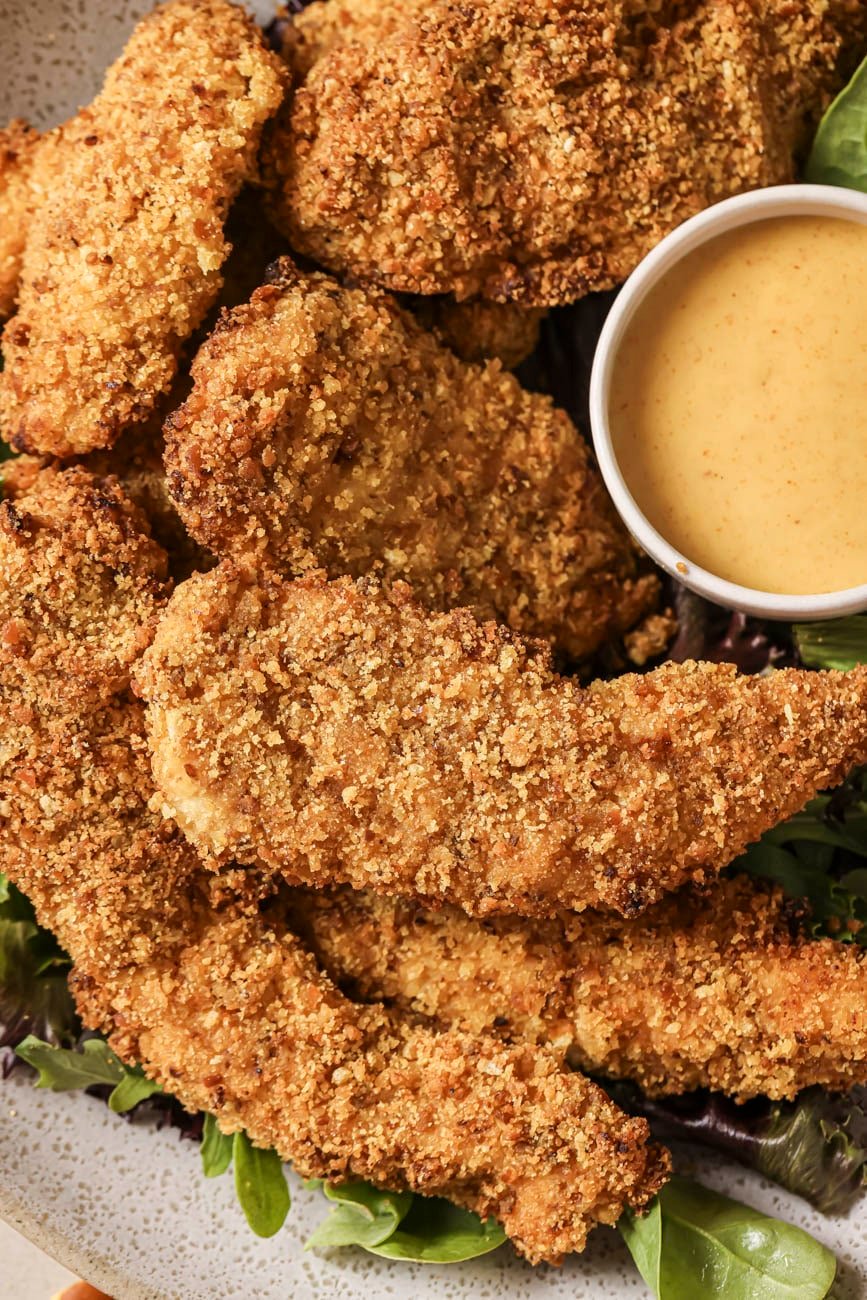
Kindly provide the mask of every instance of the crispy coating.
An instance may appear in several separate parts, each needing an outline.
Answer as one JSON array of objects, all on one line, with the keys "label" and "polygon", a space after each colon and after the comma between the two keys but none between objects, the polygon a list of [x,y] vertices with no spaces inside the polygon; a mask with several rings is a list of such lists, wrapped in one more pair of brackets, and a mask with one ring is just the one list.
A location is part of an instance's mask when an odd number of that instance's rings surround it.
[{"label": "crispy coating", "polygon": [[214,558],[189,535],[178,513],[169,491],[163,460],[164,445],[161,428],[149,425],[140,430],[132,430],[123,436],[110,451],[91,453],[83,462],[91,473],[98,475],[114,474],[118,479],[124,491],[148,518],[154,537],[167,554],[172,577],[180,581],[196,571],[205,571],[215,564]]},{"label": "crispy coating", "polygon": [[[260,1145],[273,1146],[307,1176],[369,1179],[379,1185],[445,1195],[485,1216],[496,1215],[528,1258],[557,1260],[564,1252],[581,1249],[594,1221],[615,1222],[626,1203],[640,1208],[658,1189],[668,1169],[666,1154],[647,1145],[647,1125],[624,1115],[592,1082],[567,1070],[553,1049],[413,1025],[378,1006],[356,1007],[340,994],[293,935],[262,912],[252,876],[232,869],[220,876],[205,870],[175,828],[147,808],[152,788],[141,705],[123,693],[95,710],[79,697],[65,711],[52,713],[41,705],[42,678],[29,681],[29,703],[9,711],[0,744],[0,868],[30,896],[41,923],[52,929],[74,960],[72,983],[85,1023],[106,1033],[122,1058],[135,1060],[191,1110],[205,1109],[229,1132],[242,1128]],[[61,501],[55,527],[75,528],[76,501]],[[15,612],[17,595],[0,582],[0,618]],[[134,609],[119,614],[128,639],[140,631]],[[30,540],[35,567],[43,567],[39,537]],[[8,678],[2,665],[0,683],[17,691],[19,674]],[[59,600],[46,613],[47,622],[63,614]],[[44,479],[29,497],[34,510]]]},{"label": "crispy coating", "polygon": [[521,632],[545,637],[574,659],[587,655],[606,638],[627,630],[656,602],[657,576],[640,572],[636,550],[611,505],[585,444],[566,415],[543,396],[526,392],[498,366],[474,367],[461,362],[384,294],[342,288],[327,277],[304,274],[283,258],[274,272],[275,281],[254,294],[250,303],[226,314],[193,363],[194,392],[166,424],[166,465],[172,495],[192,536],[219,556],[263,558],[290,575],[324,566],[332,575],[378,572],[388,581],[406,578],[427,605],[440,609],[469,604],[480,617],[497,617]]},{"label": "crispy coating", "polygon": [[132,663],[151,640],[160,607],[168,595],[166,560],[163,551],[149,538],[145,517],[123,494],[114,478],[95,479],[81,470],[36,469],[32,464],[24,466],[17,484],[13,475],[4,481],[5,498],[0,504],[0,584],[3,593],[0,626],[0,674],[5,718],[24,699],[49,712],[82,703],[97,704],[127,684]]},{"label": "crispy coating", "polygon": [[30,178],[39,138],[38,133],[21,119],[15,119],[0,131],[0,320],[5,319],[14,309],[29,218],[30,194]]},{"label": "crispy coating", "polygon": [[617,284],[678,223],[716,200],[757,187],[793,179],[793,151],[841,80],[838,62],[857,60],[867,39],[867,8],[861,0],[670,0],[652,5],[625,0],[330,0],[312,4],[296,20],[287,47],[299,86],[277,120],[266,154],[274,217],[294,247],[334,271],[346,271],[392,289],[553,305]]},{"label": "crispy coating", "polygon": [[68,457],[111,445],[125,428],[145,420],[173,379],[180,349],[217,296],[227,250],[222,227],[231,200],[253,170],[262,126],[280,102],[284,82],[276,61],[243,11],[222,0],[173,0],[147,17],[137,28],[94,103],[45,139],[39,151],[40,196],[28,229],[17,312],[4,331],[5,372],[0,377],[0,419],[4,435],[17,450]]},{"label": "crispy coating", "polygon": [[434,330],[447,345],[463,360],[476,363],[497,358],[506,369],[514,369],[530,356],[538,344],[541,321],[545,313],[543,309],[526,308],[515,304],[491,302],[479,298],[460,303],[450,296],[411,298],[407,304],[415,316],[428,328]]},{"label": "crispy coating", "polygon": [[741,877],[669,896],[638,918],[626,920],[589,911],[543,922],[501,917],[482,923],[451,907],[427,912],[412,902],[344,889],[325,894],[296,890],[288,895],[287,914],[336,983],[358,998],[381,1000],[439,1024],[477,1033],[497,1032],[509,1040],[552,1043],[588,1072],[635,1080],[648,1094],[665,1095],[707,1086],[744,1100],[759,1094],[781,1099],[814,1084],[842,1090],[867,1079],[867,954],[856,945],[809,937],[795,908],[778,890]]},{"label": "crispy coating", "polygon": [[292,583],[226,563],[176,590],[135,678],[148,704],[155,777],[167,810],[201,851],[281,872],[291,883],[342,884],[460,905],[469,913],[516,912],[532,915],[603,904],[629,915],[689,879],[705,879],[728,864],[746,845],[867,757],[867,666],[844,674],[782,670],[766,678],[739,676],[729,664],[667,664],[651,673],[581,687],[552,673],[549,653],[493,624],[479,625],[465,609],[432,616],[413,603],[406,587],[384,594],[372,580],[327,582],[318,574]]}]

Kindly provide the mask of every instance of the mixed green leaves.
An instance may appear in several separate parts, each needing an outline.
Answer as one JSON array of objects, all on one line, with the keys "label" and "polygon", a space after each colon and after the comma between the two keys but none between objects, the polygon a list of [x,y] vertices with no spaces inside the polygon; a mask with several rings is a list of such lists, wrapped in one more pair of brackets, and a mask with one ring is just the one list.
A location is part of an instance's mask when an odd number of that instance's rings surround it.
[{"label": "mixed green leaves", "polygon": [[792,899],[808,901],[812,932],[867,946],[867,769],[859,769],[834,793],[814,798],[803,811],[767,833],[732,864],[732,869],[778,883]]},{"label": "mixed green leaves", "polygon": [[80,1049],[65,1049],[40,1040],[30,1034],[16,1047],[16,1054],[38,1072],[37,1087],[60,1091],[84,1090],[93,1087],[109,1087],[108,1106],[114,1113],[126,1113],[143,1101],[160,1091],[159,1085],[146,1077],[138,1066],[127,1067],[113,1052],[102,1038],[91,1038],[84,1041]]},{"label": "mixed green leaves", "polygon": [[867,1183],[867,1088],[855,1088],[847,1095],[833,1095],[816,1086],[802,1091],[794,1101],[775,1102],[759,1097],[740,1105],[724,1095],[703,1090],[679,1096],[650,1098],[627,1081],[604,1080],[605,1088],[626,1111],[648,1118],[654,1137],[660,1140],[699,1143],[733,1157],[828,1214],[846,1214]]},{"label": "mixed green leaves", "polygon": [[643,1218],[627,1211],[617,1224],[641,1275],[658,1300],[693,1300],[698,1296],[717,1296],[732,1300],[822,1300],[829,1293],[837,1270],[834,1255],[807,1233],[676,1175],[661,1191]]},{"label": "mixed green leaves", "polygon": [[340,1186],[322,1185],[323,1193],[335,1206],[330,1215],[316,1230],[307,1242],[307,1248],[329,1248],[357,1246],[384,1258],[424,1263],[458,1263],[489,1253],[501,1246],[506,1239],[503,1229],[494,1220],[482,1221],[477,1216],[442,1199],[381,1191],[361,1181]]},{"label": "mixed green leaves", "polygon": [[282,1228],[291,1206],[291,1199],[283,1165],[276,1151],[263,1149],[253,1145],[246,1133],[239,1131],[230,1136],[221,1132],[214,1117],[208,1114],[204,1118],[201,1148],[202,1169],[205,1176],[211,1178],[223,1175],[233,1164],[236,1196],[249,1226],[256,1235],[265,1238],[273,1236]]},{"label": "mixed green leaves", "polygon": [[38,926],[29,901],[0,874],[0,1049],[13,1047],[31,1033],[53,1044],[70,1043],[79,1035],[80,1027],[65,977],[70,963],[52,935]]},{"label": "mixed green leaves", "polygon": [[808,667],[845,670],[867,662],[867,613],[844,618],[793,625],[794,641],[802,662]]},{"label": "mixed green leaves", "polygon": [[805,170],[805,179],[813,183],[833,185],[867,191],[867,59],[864,60],[849,83],[832,103],[820,123]]}]

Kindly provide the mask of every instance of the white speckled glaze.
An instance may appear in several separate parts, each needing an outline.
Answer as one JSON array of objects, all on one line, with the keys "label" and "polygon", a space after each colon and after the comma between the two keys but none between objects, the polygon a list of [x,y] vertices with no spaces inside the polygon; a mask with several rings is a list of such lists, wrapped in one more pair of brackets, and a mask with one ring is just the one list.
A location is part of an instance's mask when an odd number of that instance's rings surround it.
[{"label": "white speckled glaze", "polygon": [[[291,1174],[294,1206],[284,1230],[267,1242],[250,1234],[236,1205],[230,1177],[207,1181],[201,1176],[197,1148],[170,1130],[155,1132],[150,1124],[120,1119],[89,1097],[33,1090],[29,1076],[21,1073],[0,1084],[0,1215],[58,1259],[122,1300],[342,1300],[358,1297],[411,1297],[415,1300],[623,1300],[648,1294],[614,1231],[597,1230],[585,1255],[571,1259],[562,1270],[531,1270],[506,1248],[470,1264],[430,1268],[386,1262],[353,1250],[318,1256],[303,1252],[303,1241],[328,1210],[320,1194],[306,1192]],[[0,123],[19,114],[41,127],[49,126],[89,100],[136,19],[152,6],[148,0],[0,0]],[[867,1294],[861,1280],[867,1275],[867,1228],[858,1208],[845,1220],[828,1220],[757,1177],[715,1158],[680,1153],[679,1166],[711,1185],[811,1231],[835,1251],[842,1264],[835,1300],[853,1300]],[[0,1300],[19,1300],[8,1292],[0,1260]],[[265,21],[273,11],[268,3],[257,6],[257,16]]]}]

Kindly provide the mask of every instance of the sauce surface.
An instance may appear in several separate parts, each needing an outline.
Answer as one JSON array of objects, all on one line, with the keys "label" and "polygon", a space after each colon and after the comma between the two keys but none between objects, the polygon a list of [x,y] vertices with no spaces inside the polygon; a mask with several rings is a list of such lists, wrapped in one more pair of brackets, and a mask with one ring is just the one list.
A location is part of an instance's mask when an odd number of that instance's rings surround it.
[{"label": "sauce surface", "polygon": [[609,418],[615,454],[634,498],[649,521],[686,559],[725,579],[773,593],[806,594],[839,590],[867,582],[867,226],[836,218],[798,216],[766,219],[724,234],[687,255],[652,289],[631,320],[619,350],[612,377]]}]

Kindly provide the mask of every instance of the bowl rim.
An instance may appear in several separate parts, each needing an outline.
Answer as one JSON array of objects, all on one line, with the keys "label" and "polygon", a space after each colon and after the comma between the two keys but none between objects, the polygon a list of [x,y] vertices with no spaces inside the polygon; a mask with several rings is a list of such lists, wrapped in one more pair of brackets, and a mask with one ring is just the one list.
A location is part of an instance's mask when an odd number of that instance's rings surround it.
[{"label": "bowl rim", "polygon": [[829,215],[867,225],[867,194],[835,186],[795,183],[754,190],[723,200],[683,222],[645,256],[626,281],[607,316],[593,358],[589,397],[591,429],[595,453],[606,487],[629,532],[647,554],[677,581],[714,603],[752,615],[778,620],[809,621],[842,616],[867,609],[867,583],[828,592],[809,594],[773,593],[726,580],[690,560],[660,533],[643,512],[633,496],[615,455],[608,417],[608,404],[614,369],[621,342],[633,316],[650,291],[677,262],[697,248],[729,230],[781,215]]}]

